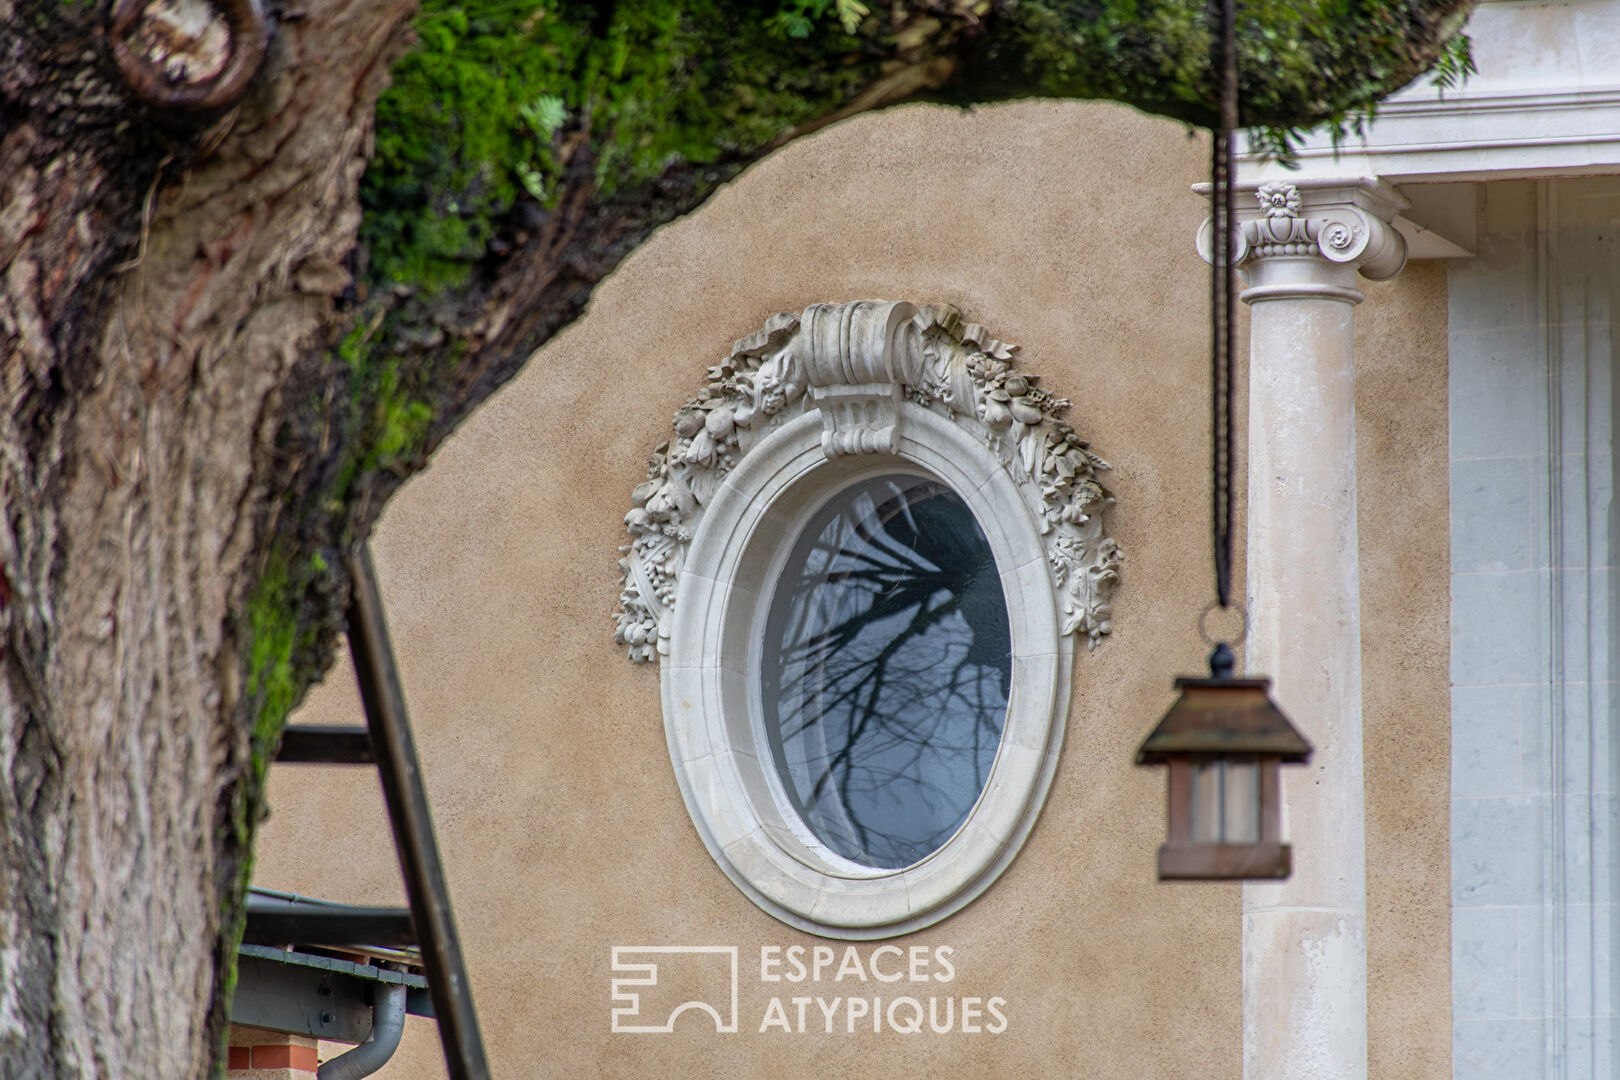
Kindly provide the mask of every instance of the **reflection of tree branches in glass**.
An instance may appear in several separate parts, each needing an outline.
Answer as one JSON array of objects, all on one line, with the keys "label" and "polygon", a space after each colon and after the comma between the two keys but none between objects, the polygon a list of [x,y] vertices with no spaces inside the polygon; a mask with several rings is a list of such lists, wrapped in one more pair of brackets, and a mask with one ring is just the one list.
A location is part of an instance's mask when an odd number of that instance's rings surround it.
[{"label": "reflection of tree branches in glass", "polygon": [[808,825],[837,852],[869,866],[898,867],[914,863],[942,845],[963,821],[982,790],[999,746],[1007,702],[1012,660],[1007,615],[996,566],[982,531],[962,500],[938,482],[893,475],[864,482],[844,491],[810,524],[789,559],[771,607],[763,669],[763,696],[778,766]]}]

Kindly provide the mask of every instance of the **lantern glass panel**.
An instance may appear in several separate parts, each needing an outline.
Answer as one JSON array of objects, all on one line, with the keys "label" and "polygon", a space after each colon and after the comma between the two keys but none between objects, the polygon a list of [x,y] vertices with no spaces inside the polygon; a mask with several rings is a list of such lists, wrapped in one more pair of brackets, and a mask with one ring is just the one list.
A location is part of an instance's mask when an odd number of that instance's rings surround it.
[{"label": "lantern glass panel", "polygon": [[1191,799],[1191,837],[1194,843],[1228,844],[1254,844],[1260,841],[1260,762],[1252,758],[1200,760],[1193,765]]}]

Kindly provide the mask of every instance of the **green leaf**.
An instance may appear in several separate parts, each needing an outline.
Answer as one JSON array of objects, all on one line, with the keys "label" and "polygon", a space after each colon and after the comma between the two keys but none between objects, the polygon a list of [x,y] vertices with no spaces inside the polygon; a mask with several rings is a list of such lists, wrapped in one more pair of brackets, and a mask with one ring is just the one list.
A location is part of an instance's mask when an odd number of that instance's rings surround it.
[{"label": "green leaf", "polygon": [[541,140],[549,142],[552,136],[566,121],[568,114],[568,109],[562,98],[554,95],[542,95],[530,102],[519,106],[518,111],[521,117]]}]

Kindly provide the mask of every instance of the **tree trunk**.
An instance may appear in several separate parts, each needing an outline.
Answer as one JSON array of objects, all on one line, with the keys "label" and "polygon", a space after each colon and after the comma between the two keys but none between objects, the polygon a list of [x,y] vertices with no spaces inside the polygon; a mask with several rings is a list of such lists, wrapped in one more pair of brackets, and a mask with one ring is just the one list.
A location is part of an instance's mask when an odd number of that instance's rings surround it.
[{"label": "tree trunk", "polygon": [[[363,177],[378,99],[407,40],[415,0],[329,0],[283,9],[264,65],[239,103],[183,101],[189,78],[147,80],[139,100],[114,60],[122,39],[88,0],[0,0],[0,694],[0,1076],[179,1077],[203,1075],[217,1058],[265,765],[289,709],[328,662],[346,590],[339,552],[366,532],[388,496],[472,408],[583,308],[593,286],[658,225],[685,212],[771,147],[846,114],[933,92],[968,100],[1031,94],[1112,94],[1198,120],[1208,96],[1148,74],[1117,87],[1115,56],[1085,60],[1101,16],[1072,4],[937,2],[884,5],[853,34],[791,39],[765,31],[756,5],[686,4],[677,35],[661,22],[633,41],[686,49],[693,100],[719,103],[724,147],[662,156],[650,173],[620,144],[599,83],[565,122],[545,125],[546,198],[521,195],[493,209],[489,233],[451,285],[427,290],[357,266]],[[1387,91],[1429,64],[1468,4],[1453,0],[1424,7],[1402,55],[1368,84]],[[1318,118],[1283,89],[1258,88],[1252,116],[1293,122]],[[616,33],[611,6],[556,4],[598,38]],[[445,213],[439,188],[400,182],[420,220]],[[248,0],[221,0],[238,47],[251,37]],[[647,45],[629,63],[670,64]]]},{"label": "tree trunk", "polygon": [[[152,114],[130,118],[123,90],[82,66],[78,84],[61,85],[58,71],[13,70],[8,95],[28,95],[0,138],[1,347],[6,351],[0,418],[0,600],[6,614],[0,717],[0,1071],[9,1076],[178,1077],[204,1075],[212,1060],[233,899],[245,859],[252,772],[238,612],[261,571],[263,539],[293,464],[276,457],[290,373],[328,342],[359,218],[355,198],[374,107],[412,6],[393,0],[348,0],[283,29],[261,92],[206,125],[207,150],[188,154],[191,129],[135,139],[118,127],[167,122]],[[95,38],[78,26],[59,38],[83,47]]]}]

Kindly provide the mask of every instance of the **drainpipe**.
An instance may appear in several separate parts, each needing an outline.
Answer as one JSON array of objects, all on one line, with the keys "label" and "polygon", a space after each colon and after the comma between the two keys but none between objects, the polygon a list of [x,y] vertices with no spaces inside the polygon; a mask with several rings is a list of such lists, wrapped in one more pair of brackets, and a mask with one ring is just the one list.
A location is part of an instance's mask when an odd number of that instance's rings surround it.
[{"label": "drainpipe", "polygon": [[400,984],[379,983],[374,986],[373,1027],[367,1041],[320,1065],[317,1072],[317,1080],[360,1080],[373,1074],[389,1061],[401,1040],[406,1009],[406,987]]}]

